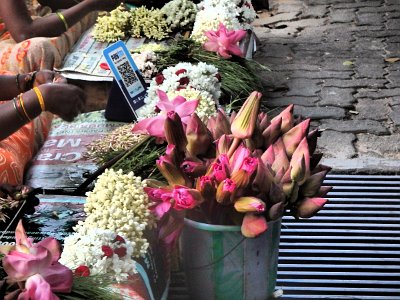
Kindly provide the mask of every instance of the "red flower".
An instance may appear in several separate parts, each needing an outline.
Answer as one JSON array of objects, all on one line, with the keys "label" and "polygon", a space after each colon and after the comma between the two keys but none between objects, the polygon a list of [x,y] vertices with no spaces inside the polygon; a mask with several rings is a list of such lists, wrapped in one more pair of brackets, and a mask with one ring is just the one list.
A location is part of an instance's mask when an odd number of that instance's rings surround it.
[{"label": "red flower", "polygon": [[108,258],[112,257],[114,252],[113,251],[111,247],[109,246],[103,245],[101,249],[102,249],[104,256],[108,257]]},{"label": "red flower", "polygon": [[162,75],[164,74],[158,74],[157,76],[156,74],[155,80],[158,85],[162,84],[165,79],[166,78]]},{"label": "red flower", "polygon": [[87,266],[81,265],[80,266],[76,268],[74,273],[75,273],[76,276],[85,277],[91,276],[90,275],[90,270]]},{"label": "red flower", "polygon": [[218,73],[214,76],[217,78],[218,82],[221,82],[221,78],[222,80],[220,73]]},{"label": "red flower", "polygon": [[187,70],[185,69],[180,69],[176,71],[175,74],[177,75],[187,72]]},{"label": "red flower", "polygon": [[116,242],[119,242],[125,244],[126,242],[124,238],[119,235],[117,235],[115,239]]},{"label": "red flower", "polygon": [[187,85],[189,82],[189,78],[187,77],[181,77],[179,81],[180,85]]},{"label": "red flower", "polygon": [[126,256],[127,251],[126,247],[119,247],[121,248],[117,248],[113,251],[119,256],[117,257],[121,258],[125,256]]}]

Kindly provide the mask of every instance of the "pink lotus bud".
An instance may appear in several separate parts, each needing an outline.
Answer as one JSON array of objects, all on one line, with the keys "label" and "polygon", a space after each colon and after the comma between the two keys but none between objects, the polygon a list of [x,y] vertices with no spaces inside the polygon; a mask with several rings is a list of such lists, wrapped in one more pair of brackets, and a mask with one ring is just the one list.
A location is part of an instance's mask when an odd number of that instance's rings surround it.
[{"label": "pink lotus bud", "polygon": [[187,159],[182,162],[181,167],[184,173],[193,178],[200,176],[206,172],[207,167],[206,163],[200,160],[196,159]]},{"label": "pink lotus bud", "polygon": [[274,179],[273,178],[273,172],[270,168],[269,166],[264,165],[261,159],[262,158],[258,158],[257,172],[252,183],[252,189],[257,192],[267,195],[269,191],[271,183]]},{"label": "pink lotus bud", "polygon": [[285,203],[283,202],[279,202],[272,205],[268,212],[268,216],[270,220],[276,220],[282,217],[284,213],[285,207]]},{"label": "pink lotus bud", "polygon": [[313,154],[316,148],[317,144],[317,140],[320,135],[320,133],[318,129],[314,129],[314,130],[309,133],[308,133],[307,137],[307,141],[309,146],[309,151],[310,155]]},{"label": "pink lotus bud", "polygon": [[262,132],[271,124],[268,116],[269,115],[264,112],[260,112],[258,116],[259,122],[259,127],[261,132]]},{"label": "pink lotus bud", "polygon": [[302,192],[305,197],[314,197],[319,191],[325,177],[328,172],[328,170],[324,170],[324,171],[319,172],[312,175],[306,180],[302,187]]},{"label": "pink lotus bud", "polygon": [[321,186],[317,194],[315,195],[318,197],[324,197],[331,191],[333,187],[331,186]]},{"label": "pink lotus bud", "polygon": [[224,164],[217,162],[215,162],[211,164],[211,168],[212,172],[211,174],[212,176],[218,183],[222,181],[227,178],[228,174],[226,167]]},{"label": "pink lotus bud", "polygon": [[290,130],[293,126],[294,122],[293,115],[293,110],[294,106],[295,105],[291,104],[277,116],[272,119],[271,122],[272,123],[275,119],[282,118],[281,131],[284,133]]},{"label": "pink lotus bud", "polygon": [[295,211],[295,217],[300,218],[310,218],[314,216],[319,210],[321,210],[328,200],[324,198],[306,198],[300,202],[297,207]]},{"label": "pink lotus bud", "polygon": [[212,178],[209,176],[202,176],[196,180],[196,189],[202,194],[203,198],[208,200],[209,201],[213,200],[213,199],[215,196],[215,192],[216,192]]},{"label": "pink lotus bud", "polygon": [[243,220],[241,228],[242,235],[249,238],[253,238],[261,234],[267,230],[268,226],[267,222],[264,216],[253,214],[255,213],[246,213],[243,219]]},{"label": "pink lotus bud", "polygon": [[165,137],[168,143],[169,144],[173,144],[179,152],[184,152],[186,148],[187,145],[187,141],[184,129],[180,118],[178,114],[172,111],[171,111],[167,113],[167,118],[165,119],[164,126]]},{"label": "pink lotus bud", "polygon": [[322,158],[323,157],[323,153],[315,153],[311,156],[310,161],[310,170],[313,170],[318,164]]},{"label": "pink lotus bud", "polygon": [[267,148],[274,143],[280,135],[281,133],[282,118],[278,118],[272,120],[270,125],[266,128],[264,130],[262,133],[262,135],[264,138],[264,144],[266,148]]},{"label": "pink lotus bud", "polygon": [[159,160],[156,161],[156,164],[161,173],[170,185],[189,185],[189,181],[190,182],[181,169],[177,168],[177,166],[172,163],[163,156],[161,156]]},{"label": "pink lotus bud", "polygon": [[272,182],[270,188],[268,199],[273,203],[284,202],[286,199],[286,197],[280,185],[274,182]]},{"label": "pink lotus bud", "polygon": [[275,159],[271,167],[276,172],[281,169],[287,170],[289,167],[289,162],[288,158],[286,154],[285,147],[281,138],[279,138],[273,145],[273,147]]},{"label": "pink lotus bud", "polygon": [[290,177],[293,181],[298,182],[303,182],[305,178],[306,174],[306,164],[305,159],[303,154],[297,161],[291,161],[291,170]]},{"label": "pink lotus bud", "polygon": [[224,154],[228,153],[231,143],[232,145],[233,138],[228,136],[224,134],[218,139],[217,144],[217,155]]},{"label": "pink lotus bud", "polygon": [[238,170],[242,167],[243,161],[251,155],[251,152],[245,147],[244,147],[242,143],[235,151],[230,159],[230,164],[232,172]]},{"label": "pink lotus bud", "polygon": [[256,91],[253,91],[242,106],[232,123],[231,126],[232,135],[236,138],[243,139],[250,138],[253,134],[257,119],[258,112],[260,104],[260,100],[262,96],[262,94]]},{"label": "pink lotus bud", "polygon": [[197,115],[198,114],[192,114],[187,125],[186,130],[186,135],[188,144],[186,148],[189,154],[193,155],[191,156],[204,155],[209,148],[212,141],[211,134],[207,128]]},{"label": "pink lotus bud", "polygon": [[239,169],[241,170],[234,171],[231,176],[231,178],[235,183],[238,189],[244,188],[248,186],[250,182],[250,174],[244,170],[243,169]]},{"label": "pink lotus bud", "polygon": [[201,194],[198,190],[194,189],[190,189],[184,186],[175,186],[172,192],[172,198],[174,199],[174,203],[173,207],[174,209],[179,211],[180,210],[191,209],[193,208],[202,202],[202,198]]},{"label": "pink lotus bud", "polygon": [[308,131],[310,124],[310,119],[307,119],[302,122],[298,124],[283,135],[282,138],[286,151],[288,157],[291,157],[303,138],[307,136]]},{"label": "pink lotus bud", "polygon": [[261,159],[265,165],[270,165],[271,167],[275,159],[274,150],[272,145],[268,147],[266,151],[262,154]]},{"label": "pink lotus bud", "polygon": [[[302,185],[309,176],[310,174],[310,158],[308,146],[307,139],[308,138],[304,137],[293,154],[292,156],[291,163],[292,168],[295,169],[293,172],[298,172],[302,173],[297,177],[303,177],[302,180],[298,180],[299,185]],[[299,167],[300,169],[299,163],[301,164],[302,157],[304,157],[304,168],[300,172]]]},{"label": "pink lotus bud", "polygon": [[216,201],[221,204],[226,205],[231,204],[236,190],[236,185],[233,180],[227,178],[221,182],[218,186],[216,193]]},{"label": "pink lotus bud", "polygon": [[266,206],[264,202],[260,199],[255,197],[240,197],[235,201],[234,206],[236,210],[237,211],[242,213],[249,212],[256,212],[260,213],[265,211]]},{"label": "pink lotus bud", "polygon": [[216,117],[212,117],[208,120],[207,124],[207,128],[209,129],[212,134],[213,139],[215,140],[219,139],[222,135],[231,135],[230,122],[224,111],[221,109],[219,109]]}]

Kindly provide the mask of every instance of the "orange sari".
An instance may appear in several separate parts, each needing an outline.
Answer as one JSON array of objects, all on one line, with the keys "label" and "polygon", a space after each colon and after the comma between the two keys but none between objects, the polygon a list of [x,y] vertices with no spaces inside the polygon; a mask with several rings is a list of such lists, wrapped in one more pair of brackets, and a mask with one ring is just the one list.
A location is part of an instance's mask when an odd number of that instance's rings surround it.
[{"label": "orange sari", "polygon": [[[79,22],[70,28],[69,30],[57,37],[49,38],[39,37],[28,39],[17,44],[13,39],[2,21],[0,15],[0,71],[10,71],[14,73],[27,73],[35,70],[48,69],[52,69],[55,67],[60,67],[65,56],[83,33],[95,22],[98,13],[91,13],[85,17]],[[44,16],[52,12],[49,7],[42,7],[33,1],[26,0],[26,3],[31,12],[32,18],[36,18]]]},{"label": "orange sari", "polygon": [[[29,123],[22,127],[12,135],[0,141],[0,183],[7,183],[13,185],[23,184],[25,168],[41,146],[48,135],[50,128],[52,118],[52,114],[48,113],[42,113],[41,115]],[[0,107],[3,102],[0,102]]]}]

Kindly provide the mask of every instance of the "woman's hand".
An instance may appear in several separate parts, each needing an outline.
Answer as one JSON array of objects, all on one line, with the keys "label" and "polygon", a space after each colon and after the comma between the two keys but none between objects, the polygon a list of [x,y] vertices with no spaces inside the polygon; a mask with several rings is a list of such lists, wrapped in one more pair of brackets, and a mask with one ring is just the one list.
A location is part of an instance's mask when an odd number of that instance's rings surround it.
[{"label": "woman's hand", "polygon": [[84,0],[90,2],[91,6],[92,6],[93,10],[104,11],[109,11],[113,10],[119,6],[123,1],[121,0]]},{"label": "woman's hand", "polygon": [[78,114],[84,110],[86,100],[86,96],[83,90],[76,86],[70,84],[60,83],[43,84],[39,87],[44,99],[46,110],[51,112],[59,116],[66,121],[71,122]]},{"label": "woman's hand", "polygon": [[35,80],[33,85],[34,87],[37,86],[48,83],[67,83],[67,79],[57,72],[49,70],[41,70],[36,73]]}]

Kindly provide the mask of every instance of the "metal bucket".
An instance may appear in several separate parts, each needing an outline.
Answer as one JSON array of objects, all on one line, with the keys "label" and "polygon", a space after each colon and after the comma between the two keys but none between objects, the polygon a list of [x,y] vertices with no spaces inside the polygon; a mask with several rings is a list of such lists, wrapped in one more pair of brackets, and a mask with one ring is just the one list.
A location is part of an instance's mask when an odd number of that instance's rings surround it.
[{"label": "metal bucket", "polygon": [[268,230],[256,238],[244,238],[241,233],[240,226],[233,226],[211,225],[186,219],[180,242],[183,267],[186,277],[186,282],[191,300],[265,300],[270,298],[275,289],[277,272],[281,219],[268,223]]}]

